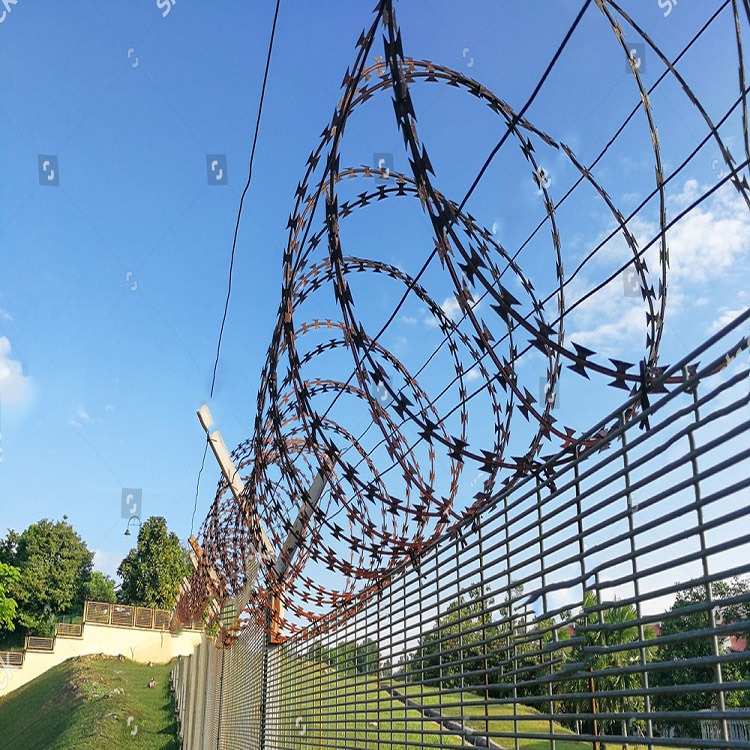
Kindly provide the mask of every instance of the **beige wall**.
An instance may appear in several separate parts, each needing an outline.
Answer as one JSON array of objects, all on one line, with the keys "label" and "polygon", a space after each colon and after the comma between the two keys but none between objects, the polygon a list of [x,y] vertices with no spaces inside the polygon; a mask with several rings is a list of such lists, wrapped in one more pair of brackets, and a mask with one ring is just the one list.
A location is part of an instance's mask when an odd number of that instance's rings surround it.
[{"label": "beige wall", "polygon": [[87,623],[83,626],[83,639],[56,637],[53,653],[26,652],[23,668],[6,668],[0,663],[0,696],[8,694],[55,666],[72,657],[98,653],[114,656],[122,655],[129,659],[139,662],[166,663],[176,656],[189,655],[204,637],[199,631],[185,631],[175,636],[168,631],[128,628]]}]

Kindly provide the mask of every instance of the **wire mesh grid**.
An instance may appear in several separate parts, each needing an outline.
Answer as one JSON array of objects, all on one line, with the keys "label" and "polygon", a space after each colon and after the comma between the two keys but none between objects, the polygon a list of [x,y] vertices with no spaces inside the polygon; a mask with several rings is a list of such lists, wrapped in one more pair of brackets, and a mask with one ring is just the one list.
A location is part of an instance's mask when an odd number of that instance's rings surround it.
[{"label": "wire mesh grid", "polygon": [[[744,577],[750,570],[750,475],[748,338],[728,346],[750,319],[750,310],[663,376],[683,373],[683,383],[665,390],[633,421],[622,421],[595,450],[562,452],[509,492],[499,492],[481,515],[441,538],[422,555],[367,590],[356,602],[275,647],[263,627],[245,628],[229,650],[205,644],[177,672],[201,699],[180,699],[184,747],[335,748],[488,747],[516,748],[653,747],[750,748],[742,706],[750,705],[750,652],[745,647],[750,626],[750,592]],[[632,399],[590,431],[592,435],[632,406]],[[693,372],[686,365],[698,358],[707,363]],[[189,739],[183,730],[194,719]]]}]

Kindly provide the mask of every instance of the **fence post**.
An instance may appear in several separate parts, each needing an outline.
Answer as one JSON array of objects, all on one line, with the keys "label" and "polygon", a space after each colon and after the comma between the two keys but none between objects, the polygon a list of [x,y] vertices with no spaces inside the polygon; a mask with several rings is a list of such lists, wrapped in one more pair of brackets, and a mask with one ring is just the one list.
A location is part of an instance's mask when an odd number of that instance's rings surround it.
[{"label": "fence post", "polygon": [[513,723],[514,745],[515,750],[520,750],[518,711],[517,667],[515,627],[513,608],[513,584],[511,568],[511,554],[508,503],[508,496],[504,493],[503,500],[505,543],[505,550],[507,577],[507,608],[508,630],[508,652],[506,661],[510,661],[513,683]]},{"label": "fence post", "polygon": [[[543,522],[544,518],[542,508],[541,478],[538,471],[535,476],[536,486],[537,524],[540,555],[540,572],[542,588],[542,599],[544,615],[541,619],[540,625],[542,625],[549,611],[549,606],[547,590],[547,578],[545,560],[545,552]],[[550,664],[549,669],[550,678],[547,684],[547,692],[549,699],[548,709],[550,715],[549,726],[551,750],[556,750],[557,746],[554,734],[554,722],[551,717],[554,713],[553,683],[552,679],[553,671],[553,657],[556,653],[556,649],[553,645],[549,655]],[[539,659],[543,674],[544,660],[544,634],[539,639]],[[557,628],[553,618],[551,618],[552,631],[550,638],[556,646],[557,640]]]},{"label": "fence post", "polygon": [[484,566],[484,553],[482,531],[481,515],[477,514],[476,519],[476,524],[478,539],[479,562],[480,588],[482,607],[482,635],[483,655],[484,677],[484,687],[485,701],[484,705],[485,719],[485,732],[489,733],[489,668],[487,634],[487,607],[485,581]]},{"label": "fence post", "polygon": [[221,648],[221,664],[219,684],[218,707],[217,727],[216,746],[216,750],[219,750],[220,746],[220,740],[222,732],[223,693],[224,673],[226,648]]},{"label": "fence post", "polygon": [[[635,522],[634,515],[638,510],[638,505],[633,503],[628,448],[626,424],[626,413],[622,412],[620,416],[620,424],[622,428],[621,439],[623,450],[622,456],[623,460],[624,478],[627,496],[628,517],[631,558],[631,568],[633,576],[634,593],[636,601],[635,605],[636,615],[638,619],[638,637],[642,644],[645,640],[645,630],[642,622],[641,589],[637,561],[637,547],[635,539]],[[651,717],[651,700],[649,678],[649,674],[646,668],[648,662],[647,658],[646,647],[642,645],[639,650],[640,663],[643,668],[642,674],[644,694],[644,706],[647,717],[646,724],[649,741],[647,746],[649,750],[653,750],[653,723]]]},{"label": "fence post", "polygon": [[[713,590],[709,577],[710,573],[707,552],[708,545],[706,540],[705,525],[700,484],[698,479],[699,471],[698,461],[695,455],[696,445],[694,429],[690,428],[687,433],[691,455],[691,465],[700,543],[702,570],[705,582],[704,587],[706,600],[709,604],[713,602]],[[720,655],[718,638],[716,634],[717,620],[715,607],[710,607],[708,611],[708,621],[712,634],[711,639],[712,653],[715,659],[714,677],[719,689],[716,694],[717,707],[720,712],[726,712],[725,695],[722,687],[723,681],[723,672]],[[699,406],[698,389],[697,384],[691,388],[685,389],[692,393],[694,423],[697,428],[701,423]],[[728,723],[725,717],[720,720],[722,738],[727,744],[730,740]],[[688,382],[690,375],[687,366],[682,366],[683,382]]]},{"label": "fence post", "polygon": [[268,609],[265,616],[265,632],[264,641],[265,645],[263,650],[262,661],[263,665],[261,673],[261,698],[260,705],[259,750],[265,750],[273,746],[267,744],[267,731],[268,723],[267,719],[268,707],[268,685],[269,681],[268,677],[271,646],[271,610]]}]

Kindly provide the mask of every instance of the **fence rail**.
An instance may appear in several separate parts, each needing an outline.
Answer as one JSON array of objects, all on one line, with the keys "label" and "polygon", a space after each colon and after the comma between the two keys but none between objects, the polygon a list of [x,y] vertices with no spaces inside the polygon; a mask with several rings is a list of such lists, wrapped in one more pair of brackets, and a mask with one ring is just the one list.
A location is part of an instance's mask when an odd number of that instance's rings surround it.
[{"label": "fence rail", "polygon": [[57,622],[55,625],[54,637],[82,638],[83,634],[83,623],[75,623]]},{"label": "fence rail", "polygon": [[[730,740],[738,742],[750,743],[750,709],[738,709],[734,711],[733,718],[727,721]],[[704,739],[717,740],[722,740],[722,728],[720,722],[713,720],[701,720],[701,734]]]},{"label": "fence rail", "polygon": [[25,640],[25,651],[46,652],[52,652],[54,649],[54,637],[27,636]]},{"label": "fence rail", "polygon": [[10,667],[19,668],[23,666],[24,658],[24,651],[0,651],[0,668],[5,667]]},{"label": "fence rail", "polygon": [[[170,626],[171,611],[127,605],[87,601],[85,605],[83,619],[84,623],[91,623],[143,629],[148,628],[162,630],[168,630]],[[184,627],[191,630],[190,626]]]},{"label": "fence rail", "polygon": [[[172,675],[184,748],[402,748],[458,746],[603,750],[613,745],[650,748],[750,748],[732,707],[750,704],[750,585],[750,369],[735,357],[748,348],[747,339],[728,345],[750,316],[750,310],[664,376],[683,373],[682,383],[662,393],[634,420],[623,419],[632,399],[586,434],[594,435],[610,427],[597,450],[574,450],[550,459],[511,490],[498,493],[484,512],[373,587],[360,599],[279,646],[273,646],[263,628],[247,626],[227,650],[205,644],[176,667]],[[705,361],[700,371],[688,371],[687,362]]]}]

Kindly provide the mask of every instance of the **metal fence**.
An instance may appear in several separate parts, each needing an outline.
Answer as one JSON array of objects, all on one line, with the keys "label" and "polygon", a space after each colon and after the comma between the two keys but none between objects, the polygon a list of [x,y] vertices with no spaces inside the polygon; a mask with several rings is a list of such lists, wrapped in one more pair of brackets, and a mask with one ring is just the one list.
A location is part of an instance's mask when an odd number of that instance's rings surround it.
[{"label": "metal fence", "polygon": [[[184,748],[341,748],[492,747],[567,750],[611,747],[750,748],[747,737],[736,732],[737,707],[750,706],[750,652],[746,647],[750,624],[750,475],[748,333],[750,310],[663,375],[662,382],[681,374],[681,383],[651,390],[650,405],[629,421],[623,417],[637,402],[636,396],[581,437],[580,445],[595,435],[606,435],[596,450],[567,449],[540,466],[512,489],[497,494],[480,516],[446,536],[346,608],[334,612],[320,624],[274,647],[264,629],[246,626],[229,648],[219,650],[208,641],[172,672]],[[244,600],[227,617],[242,611]]]},{"label": "metal fence", "polygon": [[[732,741],[743,742],[750,742],[750,709],[738,709],[734,717],[728,721],[729,736]],[[701,725],[702,737],[713,740],[722,738],[722,728],[719,722],[712,720],[702,720]]]},{"label": "metal fence", "polygon": [[217,648],[210,640],[204,640],[191,656],[182,658],[171,674],[172,689],[174,694],[183,748],[257,748],[262,746],[264,703],[266,692],[267,660],[270,656],[265,629],[245,628],[229,650]]},{"label": "metal fence", "polygon": [[[148,628],[163,630],[170,628],[171,611],[130,605],[105,603],[101,602],[86,601],[84,607],[83,622],[123,627]],[[191,625],[183,625],[187,629],[191,629]]]}]

